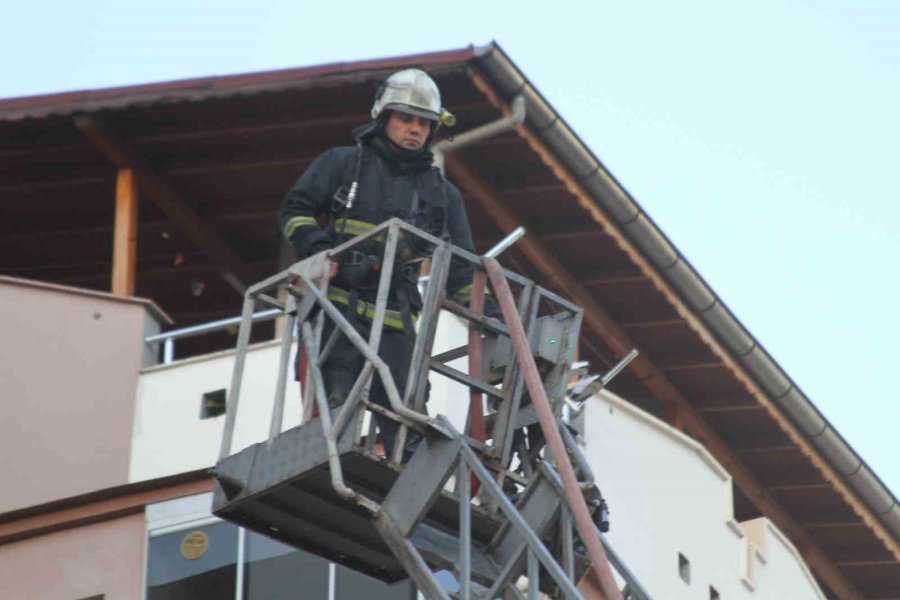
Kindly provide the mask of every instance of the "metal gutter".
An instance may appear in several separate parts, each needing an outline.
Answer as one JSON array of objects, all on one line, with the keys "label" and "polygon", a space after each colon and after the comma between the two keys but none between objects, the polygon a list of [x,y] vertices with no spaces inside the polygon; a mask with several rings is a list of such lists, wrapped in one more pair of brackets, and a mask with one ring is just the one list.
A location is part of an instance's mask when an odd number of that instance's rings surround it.
[{"label": "metal gutter", "polygon": [[526,101],[526,122],[531,130],[563,162],[625,234],[669,282],[672,287],[777,405],[789,416],[799,429],[822,454],[830,465],[851,487],[894,536],[900,539],[900,503],[859,455],[854,451],[807,397],[733,314],[637,203],[614,178],[566,123],[540,95],[497,44],[492,43],[475,49],[475,63],[507,101],[521,95]]}]

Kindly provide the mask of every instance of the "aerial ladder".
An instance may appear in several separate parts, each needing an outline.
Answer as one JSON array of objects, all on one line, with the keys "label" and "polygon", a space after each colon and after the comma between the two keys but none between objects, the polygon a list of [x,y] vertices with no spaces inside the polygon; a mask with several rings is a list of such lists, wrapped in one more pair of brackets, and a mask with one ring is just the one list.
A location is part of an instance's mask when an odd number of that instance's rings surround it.
[{"label": "aerial ladder", "polygon": [[[604,376],[582,381],[573,394],[569,382],[582,319],[582,308],[517,274],[501,268],[494,257],[474,255],[394,218],[328,252],[317,254],[249,288],[245,295],[220,455],[216,466],[213,511],[219,517],[390,583],[409,577],[428,600],[516,598],[585,598],[577,584],[589,571],[602,598],[649,600],[649,596],[608,544],[597,526],[603,524],[605,504],[571,428],[565,422],[567,395],[586,397],[609,382],[637,353],[632,352]],[[282,335],[278,376],[268,439],[231,453],[254,312],[259,304],[283,310],[287,333],[299,325],[299,340],[306,354],[302,422],[283,431],[287,375],[291,364],[293,335]],[[395,262],[410,244],[427,250],[431,263],[405,388],[400,390],[378,352]],[[328,287],[341,254],[377,241],[383,252],[378,289],[367,340],[328,298]],[[346,336],[365,358],[364,366],[341,406],[328,405],[320,368],[340,335]],[[429,374],[433,371],[468,388],[466,425],[455,427],[445,415],[429,415],[425,407]],[[448,299],[444,292],[451,259],[466,261],[475,267],[471,304],[465,306]],[[439,315],[450,312],[469,324],[468,343],[433,355]],[[374,411],[399,423],[393,456],[379,455]],[[370,402],[367,394],[374,377],[380,377],[390,401],[390,409]],[[504,320],[486,318],[482,309],[488,280]],[[434,573],[450,570],[459,586],[451,592],[441,585]],[[407,434],[422,439],[407,462],[403,454]],[[330,339],[321,339],[325,316],[335,323]],[[620,591],[609,562],[625,585]],[[467,372],[456,367],[463,357],[467,357]]]}]

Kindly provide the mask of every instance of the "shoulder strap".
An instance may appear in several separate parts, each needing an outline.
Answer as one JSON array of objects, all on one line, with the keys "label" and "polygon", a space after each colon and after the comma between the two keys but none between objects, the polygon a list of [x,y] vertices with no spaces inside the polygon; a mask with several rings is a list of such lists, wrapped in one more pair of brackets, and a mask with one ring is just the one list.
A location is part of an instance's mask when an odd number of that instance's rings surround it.
[{"label": "shoulder strap", "polygon": [[332,199],[331,208],[329,215],[327,229],[329,234],[334,233],[334,223],[341,211],[348,211],[352,206],[358,193],[358,189],[364,150],[364,145],[360,141],[357,145],[357,149],[355,160],[349,161],[345,167],[341,180],[341,184],[334,193]]}]

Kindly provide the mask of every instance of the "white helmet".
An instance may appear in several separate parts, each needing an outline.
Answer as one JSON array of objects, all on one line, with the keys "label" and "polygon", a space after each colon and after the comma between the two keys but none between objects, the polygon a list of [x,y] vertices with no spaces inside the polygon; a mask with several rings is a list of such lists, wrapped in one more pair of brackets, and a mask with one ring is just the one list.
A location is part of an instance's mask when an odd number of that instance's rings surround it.
[{"label": "white helmet", "polygon": [[391,110],[403,112],[448,125],[452,125],[451,120],[456,121],[451,114],[441,107],[440,93],[436,84],[429,75],[419,69],[412,68],[396,72],[386,79],[376,95],[371,112],[372,118],[376,119],[386,110]]}]

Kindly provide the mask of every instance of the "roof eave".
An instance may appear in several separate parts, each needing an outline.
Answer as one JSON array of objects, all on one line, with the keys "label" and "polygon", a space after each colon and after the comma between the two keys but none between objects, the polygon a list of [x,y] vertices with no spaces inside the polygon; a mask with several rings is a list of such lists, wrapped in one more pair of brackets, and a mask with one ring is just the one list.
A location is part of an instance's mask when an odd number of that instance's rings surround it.
[{"label": "roof eave", "polygon": [[461,49],[352,62],[347,62],[233,75],[183,79],[147,84],[0,99],[0,122],[54,116],[60,116],[142,105],[204,100],[219,97],[270,92],[321,84],[323,78],[338,80],[350,79],[360,74],[371,76],[372,72],[393,70],[411,66],[418,66],[433,69],[445,66],[464,64],[475,56],[474,46]]},{"label": "roof eave", "polygon": [[881,521],[896,538],[900,540],[900,503],[860,456],[856,453],[802,391],[734,315],[647,214],[538,92],[499,46],[494,43],[475,48],[475,63],[507,101],[522,93],[527,105],[526,122],[532,132],[563,162],[620,230],[660,273],[681,299],[734,357],[800,431],[821,453],[833,471],[845,480],[863,502]]}]

